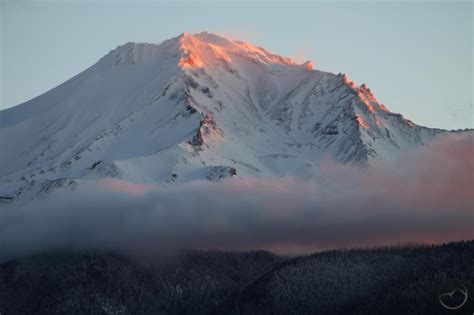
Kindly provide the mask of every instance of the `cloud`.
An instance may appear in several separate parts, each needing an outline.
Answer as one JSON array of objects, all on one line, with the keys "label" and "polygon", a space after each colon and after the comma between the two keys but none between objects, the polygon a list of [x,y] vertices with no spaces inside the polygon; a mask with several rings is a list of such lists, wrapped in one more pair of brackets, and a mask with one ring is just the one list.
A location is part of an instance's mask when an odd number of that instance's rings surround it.
[{"label": "cloud", "polygon": [[187,248],[212,248],[236,250],[265,249],[282,253],[314,251],[331,248],[384,245],[410,242],[435,243],[474,238],[474,135],[465,136],[452,136],[443,138],[422,150],[410,153],[394,161],[381,161],[364,168],[327,161],[305,179],[292,177],[259,179],[253,178],[236,178],[218,183],[199,181],[167,187],[136,184],[112,179],[84,184],[74,193],[58,192],[20,208],[0,208],[0,260],[55,249],[100,249],[145,255],[159,254],[164,251]]}]

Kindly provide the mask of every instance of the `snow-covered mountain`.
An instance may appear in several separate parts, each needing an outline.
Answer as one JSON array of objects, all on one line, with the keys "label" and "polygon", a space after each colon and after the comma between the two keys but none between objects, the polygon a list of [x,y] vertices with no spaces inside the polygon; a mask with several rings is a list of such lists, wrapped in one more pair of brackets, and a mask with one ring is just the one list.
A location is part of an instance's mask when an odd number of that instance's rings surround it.
[{"label": "snow-covered mountain", "polygon": [[106,177],[114,177],[140,183],[157,183],[168,185],[199,179],[217,180],[232,176],[278,176],[288,174],[301,174],[327,156],[343,163],[362,163],[376,159],[393,158],[405,150],[425,144],[444,131],[422,127],[390,111],[378,101],[365,85],[358,86],[345,75],[314,70],[310,62],[300,64],[253,45],[203,32],[192,35],[186,33],[157,45],[128,43],[110,52],[91,67],[63,84],[28,102],[0,112],[0,202],[13,202],[18,196],[43,194],[58,187],[73,188],[84,180]]}]

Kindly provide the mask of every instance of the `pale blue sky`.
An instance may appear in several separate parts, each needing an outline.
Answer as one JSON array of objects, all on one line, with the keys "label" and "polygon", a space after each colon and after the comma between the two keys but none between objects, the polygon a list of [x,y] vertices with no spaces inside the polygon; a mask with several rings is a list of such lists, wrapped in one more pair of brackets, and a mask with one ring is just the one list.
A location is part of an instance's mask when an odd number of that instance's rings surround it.
[{"label": "pale blue sky", "polygon": [[374,2],[274,2],[270,1],[250,2],[178,2],[86,1],[0,1],[1,26],[0,110],[19,104],[45,92],[84,70],[113,48],[128,41],[149,42],[156,43],[184,32],[197,32],[205,30],[251,42],[275,53],[292,57],[300,61],[311,59],[317,69],[345,73],[358,84],[366,83],[376,95],[390,110],[401,113],[418,124],[452,129],[473,127],[473,57],[472,2]]}]

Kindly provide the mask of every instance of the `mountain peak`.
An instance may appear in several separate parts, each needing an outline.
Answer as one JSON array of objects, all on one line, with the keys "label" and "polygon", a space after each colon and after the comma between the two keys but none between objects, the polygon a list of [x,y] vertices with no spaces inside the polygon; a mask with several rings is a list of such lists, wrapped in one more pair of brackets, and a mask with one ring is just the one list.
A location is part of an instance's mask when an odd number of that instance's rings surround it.
[{"label": "mountain peak", "polygon": [[233,46],[233,45],[232,41],[224,37],[205,31],[201,32],[192,34],[187,32],[182,33],[179,37],[181,41],[182,42],[188,40],[196,40],[210,44],[218,46],[225,48],[229,48]]},{"label": "mountain peak", "polygon": [[180,49],[184,54],[179,64],[183,68],[202,68],[206,66],[215,66],[224,62],[229,65],[242,59],[246,60],[264,67],[271,72],[275,72],[280,73],[295,69],[314,70],[310,61],[300,64],[294,61],[290,58],[271,53],[265,49],[246,42],[233,40],[205,31],[202,32],[193,34],[187,33],[183,33],[178,37],[179,41]]},{"label": "mountain peak", "polygon": [[125,64],[136,64],[164,58],[171,58],[178,53],[181,54],[178,62],[179,68],[186,69],[212,67],[223,65],[227,68],[231,68],[232,64],[237,63],[243,60],[249,61],[262,67],[271,73],[284,73],[288,71],[301,70],[312,71],[313,67],[311,61],[307,61],[302,64],[296,62],[290,58],[282,56],[272,53],[265,49],[242,41],[232,40],[222,36],[205,31],[193,34],[185,32],[173,38],[164,41],[159,44],[141,43],[129,42],[123,45],[119,46],[104,57],[108,64],[116,65]]},{"label": "mountain peak", "polygon": [[[0,155],[0,195],[10,200],[19,196],[35,196],[56,187],[73,188],[81,181],[104,177],[116,177],[137,182],[167,184],[202,179],[218,180],[234,176],[269,176],[304,173],[327,156],[341,162],[357,162],[390,158],[410,148],[423,145],[443,131],[419,127],[381,105],[366,85],[358,86],[344,75],[314,70],[310,61],[299,64],[288,58],[276,55],[260,47],[206,32],[194,34],[185,33],[158,44],[130,43],[117,47],[94,65],[65,83],[33,100],[0,113],[0,139],[6,139],[7,150]],[[11,139],[18,139],[18,134],[25,140],[20,143]]]}]

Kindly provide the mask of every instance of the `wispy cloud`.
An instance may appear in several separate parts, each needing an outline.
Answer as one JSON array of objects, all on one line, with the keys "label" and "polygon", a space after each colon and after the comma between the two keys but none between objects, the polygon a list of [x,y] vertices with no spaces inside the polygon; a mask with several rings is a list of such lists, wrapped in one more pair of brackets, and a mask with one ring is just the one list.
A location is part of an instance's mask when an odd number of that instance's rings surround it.
[{"label": "wispy cloud", "polygon": [[445,138],[418,152],[413,152],[394,161],[382,161],[365,168],[326,162],[305,180],[291,177],[262,179],[246,178],[233,179],[219,183],[200,181],[165,188],[156,186],[135,184],[112,179],[83,185],[74,193],[56,193],[47,198],[18,209],[5,208],[0,210],[0,260],[52,249],[103,249],[140,254],[158,254],[162,251],[186,248],[267,249],[279,252],[311,251],[337,247],[385,245],[412,242],[433,243],[474,238],[474,135]]}]

